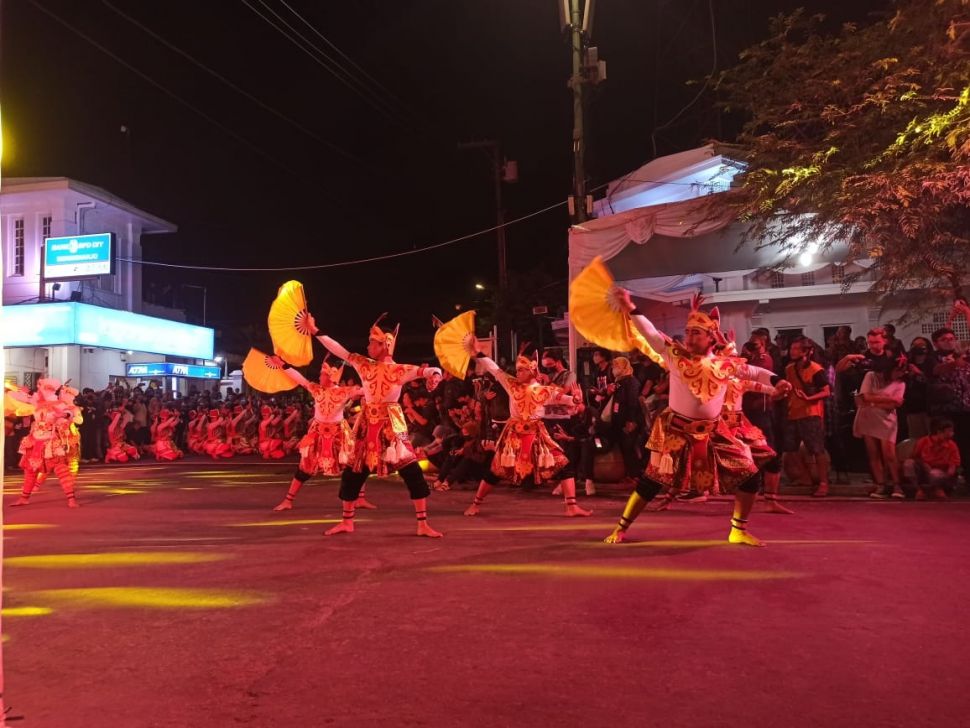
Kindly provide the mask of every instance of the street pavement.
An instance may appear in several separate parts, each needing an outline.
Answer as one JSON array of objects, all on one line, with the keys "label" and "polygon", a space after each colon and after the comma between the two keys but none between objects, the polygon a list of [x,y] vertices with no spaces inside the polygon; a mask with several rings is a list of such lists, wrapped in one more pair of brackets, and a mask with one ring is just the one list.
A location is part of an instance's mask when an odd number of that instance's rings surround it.
[{"label": "street pavement", "polygon": [[[24,727],[301,726],[962,726],[968,716],[966,606],[970,601],[967,535],[970,500],[939,503],[793,500],[794,516],[754,513],[750,530],[770,543],[764,550],[725,545],[731,503],[725,500],[642,516],[630,531],[631,544],[602,545],[623,506],[623,493],[579,499],[596,512],[589,519],[565,519],[547,488],[531,492],[499,487],[476,518],[463,517],[471,491],[432,494],[430,523],[446,534],[442,540],[417,538],[406,488],[397,478],[369,480],[368,491],[379,510],[359,511],[357,533],[325,539],[321,532],[340,517],[336,480],[312,480],[286,514],[269,512],[285,492],[293,464],[197,462],[166,466],[84,467],[78,484],[82,508],[68,511],[56,482],[46,483],[28,508],[6,508],[3,579],[5,702]],[[19,490],[20,477],[4,478],[7,505]]]}]

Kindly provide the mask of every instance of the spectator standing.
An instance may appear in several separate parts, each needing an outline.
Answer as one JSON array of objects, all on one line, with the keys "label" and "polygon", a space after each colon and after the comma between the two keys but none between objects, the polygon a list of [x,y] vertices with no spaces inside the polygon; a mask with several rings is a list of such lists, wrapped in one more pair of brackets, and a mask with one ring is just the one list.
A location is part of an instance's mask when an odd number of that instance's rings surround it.
[{"label": "spectator standing", "polygon": [[965,352],[961,351],[954,332],[951,328],[943,327],[934,332],[931,337],[936,350],[934,360],[933,374],[928,384],[928,401],[930,414],[949,418],[954,423],[954,438],[963,463],[970,462],[970,363]]},{"label": "spectator standing", "polygon": [[788,396],[787,414],[783,434],[783,449],[785,453],[798,454],[802,443],[814,460],[820,485],[812,495],[825,498],[829,492],[829,479],[830,459],[825,446],[824,401],[832,394],[824,368],[813,360],[814,346],[808,337],[796,337],[790,345],[791,362],[786,366],[785,377],[793,387]]},{"label": "spectator standing", "polygon": [[645,422],[639,398],[640,388],[639,382],[633,375],[632,365],[626,357],[615,357],[612,363],[614,379],[614,390],[610,399],[612,410],[611,424],[613,433],[613,439],[619,444],[624,462],[626,482],[632,484],[644,469],[640,453],[639,442],[642,436]]},{"label": "spectator standing", "polygon": [[[857,399],[857,410],[852,434],[864,440],[875,487],[869,495],[874,498],[905,498],[900,482],[900,470],[896,455],[897,419],[896,410],[902,406],[905,393],[904,371],[903,366],[897,366],[887,372],[869,371],[865,374]],[[886,483],[887,473],[891,482],[891,486]]]},{"label": "spectator standing", "polygon": [[924,337],[915,337],[912,342],[908,358],[906,377],[906,388],[903,409],[906,419],[906,437],[912,439],[918,439],[930,434],[929,420],[928,383],[933,374],[934,364],[931,342]]}]

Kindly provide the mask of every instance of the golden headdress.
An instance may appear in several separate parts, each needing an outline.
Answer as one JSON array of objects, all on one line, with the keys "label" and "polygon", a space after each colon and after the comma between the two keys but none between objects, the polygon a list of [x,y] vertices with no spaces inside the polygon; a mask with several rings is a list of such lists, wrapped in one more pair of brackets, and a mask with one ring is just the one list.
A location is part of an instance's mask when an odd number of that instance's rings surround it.
[{"label": "golden headdress", "polygon": [[389,355],[393,355],[397,337],[400,329],[400,323],[395,327],[393,331],[384,331],[378,326],[388,314],[386,312],[381,314],[372,326],[369,333],[369,341],[378,341],[384,344]]},{"label": "golden headdress", "polygon": [[537,351],[533,357],[526,356],[524,353],[528,347],[530,342],[527,342],[520,346],[518,355],[515,361],[515,370],[527,369],[537,374],[539,367],[538,353]]},{"label": "golden headdress", "polygon": [[691,307],[691,311],[688,317],[686,325],[686,329],[695,328],[703,330],[717,339],[721,339],[720,332],[720,317],[718,308],[716,306],[706,313],[699,309],[705,298],[699,293],[692,296]]},{"label": "golden headdress", "polygon": [[321,373],[325,371],[327,372],[332,384],[339,385],[343,377],[344,367],[343,363],[338,367],[330,366],[327,362],[329,358],[329,354],[324,357],[324,359],[321,365]]}]

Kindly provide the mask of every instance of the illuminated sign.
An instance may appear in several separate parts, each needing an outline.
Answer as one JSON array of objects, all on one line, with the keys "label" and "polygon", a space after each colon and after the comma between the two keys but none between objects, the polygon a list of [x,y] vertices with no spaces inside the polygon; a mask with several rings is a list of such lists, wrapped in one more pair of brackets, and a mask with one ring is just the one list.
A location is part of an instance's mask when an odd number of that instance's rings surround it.
[{"label": "illuminated sign", "polygon": [[26,347],[79,344],[85,346],[130,350],[190,358],[211,359],[214,349],[214,329],[75,302],[52,303],[10,306],[0,308],[0,343],[7,347]]},{"label": "illuminated sign", "polygon": [[45,242],[43,262],[43,274],[46,280],[68,280],[101,275],[109,275],[114,273],[114,236],[110,232],[84,235],[46,238]]},{"label": "illuminated sign", "polygon": [[191,378],[212,379],[221,379],[222,371],[219,366],[204,366],[174,363],[170,362],[158,362],[156,363],[129,363],[126,367],[126,376],[133,377],[156,376],[179,376]]}]

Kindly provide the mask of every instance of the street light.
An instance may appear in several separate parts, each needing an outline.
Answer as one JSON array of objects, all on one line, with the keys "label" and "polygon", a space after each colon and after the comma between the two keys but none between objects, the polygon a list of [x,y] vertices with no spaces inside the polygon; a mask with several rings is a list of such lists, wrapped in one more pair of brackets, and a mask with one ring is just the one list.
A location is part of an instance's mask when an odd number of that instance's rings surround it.
[{"label": "street light", "polygon": [[475,289],[479,290],[480,291],[484,291],[486,287],[485,286],[484,284],[480,283],[475,283],[474,285]]},{"label": "street light", "polygon": [[223,356],[219,355],[220,356],[215,356],[213,360],[220,365],[223,371],[223,379],[228,379],[228,374],[227,370],[228,362]]}]

